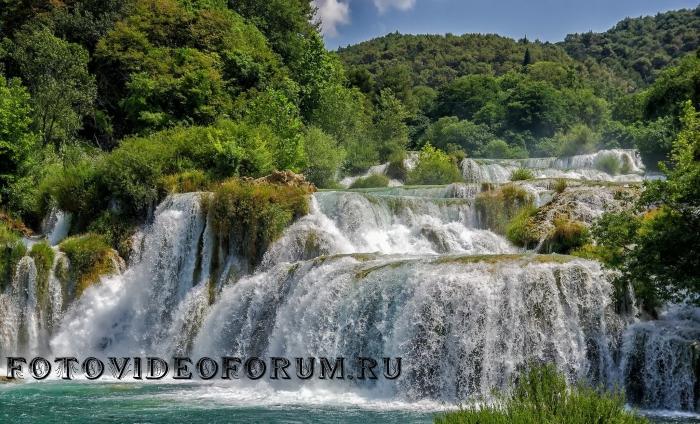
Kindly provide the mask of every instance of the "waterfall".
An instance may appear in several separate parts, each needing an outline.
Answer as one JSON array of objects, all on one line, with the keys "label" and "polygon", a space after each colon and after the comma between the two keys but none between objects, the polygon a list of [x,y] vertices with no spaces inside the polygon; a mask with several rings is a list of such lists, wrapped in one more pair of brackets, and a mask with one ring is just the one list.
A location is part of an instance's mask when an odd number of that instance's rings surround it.
[{"label": "waterfall", "polygon": [[[457,402],[490,395],[494,389],[504,389],[515,374],[530,361],[551,361],[573,382],[581,379],[611,387],[625,387],[633,403],[652,408],[697,410],[699,313],[697,308],[673,309],[657,321],[641,321],[614,311],[612,275],[597,262],[560,255],[541,255],[517,249],[501,236],[479,227],[474,206],[480,183],[427,187],[399,187],[346,191],[320,191],[311,196],[310,213],[294,222],[270,247],[256,269],[236,255],[226,236],[218,233],[203,201],[210,193],[175,194],[166,198],[154,211],[152,220],[134,236],[134,250],[125,273],[105,277],[74,300],[63,298],[59,269],[69,265],[59,251],[49,280],[50,306],[45,312],[36,300],[36,266],[29,255],[19,262],[12,284],[0,295],[0,350],[5,354],[49,352],[55,356],[218,356],[351,357],[403,357],[403,376],[397,380],[353,381],[342,389],[371,398]],[[612,194],[583,186],[569,191],[584,215],[594,217]],[[285,390],[332,390],[333,382],[294,380],[264,383]],[[551,190],[536,182],[524,186],[542,202],[551,197]],[[590,166],[592,159],[571,159],[561,165]]]},{"label": "waterfall", "polygon": [[645,169],[638,151],[631,149],[613,149],[609,150],[603,150],[590,154],[559,158],[555,157],[520,159],[464,159],[461,164],[463,176],[467,182],[473,182],[504,183],[510,180],[511,173],[516,169],[523,168],[531,169],[535,178],[561,178],[596,181],[629,182],[637,182],[642,180]]}]

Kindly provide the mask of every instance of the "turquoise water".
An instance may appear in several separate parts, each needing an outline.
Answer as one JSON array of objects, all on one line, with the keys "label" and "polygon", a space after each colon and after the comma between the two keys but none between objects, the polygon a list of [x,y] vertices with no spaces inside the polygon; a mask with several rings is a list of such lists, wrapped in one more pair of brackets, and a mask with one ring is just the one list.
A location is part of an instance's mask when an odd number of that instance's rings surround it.
[{"label": "turquoise water", "polygon": [[[388,402],[384,405],[379,401],[363,406],[355,399],[347,398],[340,394],[330,399],[313,401],[293,400],[303,398],[305,394],[290,396],[290,393],[280,395],[278,400],[268,394],[257,395],[252,388],[236,391],[226,387],[216,387],[193,384],[140,384],[61,382],[0,385],[0,423],[164,423],[183,422],[192,424],[233,422],[238,423],[396,423],[404,424],[431,423],[437,410],[422,410],[420,405],[406,404],[404,409],[399,405]],[[651,417],[655,423],[700,423],[700,416],[681,416],[669,413],[670,417]],[[254,406],[252,402],[259,402],[265,406]]]}]

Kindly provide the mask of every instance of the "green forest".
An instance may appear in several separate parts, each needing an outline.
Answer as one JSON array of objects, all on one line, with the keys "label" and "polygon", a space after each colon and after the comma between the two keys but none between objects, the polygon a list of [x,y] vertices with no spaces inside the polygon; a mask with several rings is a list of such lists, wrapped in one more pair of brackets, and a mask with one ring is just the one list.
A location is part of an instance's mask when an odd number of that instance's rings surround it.
[{"label": "green forest", "polygon": [[[262,177],[277,169],[302,173],[319,188],[333,188],[343,176],[360,174],[373,165],[389,162],[388,176],[413,184],[446,184],[463,178],[457,166],[461,158],[518,158],[583,154],[604,148],[639,148],[647,167],[668,172],[669,182],[650,185],[643,205],[667,204],[653,216],[611,216],[598,231],[598,256],[640,278],[641,287],[656,287],[647,270],[664,269],[664,278],[682,282],[682,290],[698,290],[696,231],[677,257],[660,257],[661,247],[698,226],[698,123],[695,111],[700,105],[700,8],[624,20],[605,33],[572,34],[557,44],[493,35],[389,35],[332,52],[325,48],[310,2],[302,0],[63,0],[0,1],[0,6],[0,237],[4,242],[36,230],[51,207],[73,214],[72,234],[96,234],[104,244],[117,248],[169,192],[209,189],[233,177]],[[408,151],[420,151],[417,166],[409,172],[402,166]],[[357,187],[387,185],[387,179],[380,176],[359,181]],[[639,237],[638,247],[629,253],[629,237]],[[662,299],[679,293],[653,293]]]}]

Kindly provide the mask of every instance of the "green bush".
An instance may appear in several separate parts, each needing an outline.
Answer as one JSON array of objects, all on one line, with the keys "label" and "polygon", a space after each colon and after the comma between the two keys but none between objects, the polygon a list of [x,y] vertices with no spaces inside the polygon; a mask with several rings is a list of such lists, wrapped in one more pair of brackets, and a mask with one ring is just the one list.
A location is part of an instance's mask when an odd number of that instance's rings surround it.
[{"label": "green bush", "polygon": [[568,187],[568,183],[566,179],[560,178],[555,181],[554,187],[554,191],[559,194],[563,193],[566,189]]},{"label": "green bush", "polygon": [[432,185],[449,184],[455,182],[459,182],[463,180],[460,170],[457,166],[446,153],[433,147],[427,143],[420,152],[417,164],[408,174],[407,183],[413,185]]},{"label": "green bush", "polygon": [[477,214],[481,227],[489,229],[500,234],[506,234],[508,223],[524,209],[532,208],[534,200],[530,194],[524,189],[513,184],[507,184],[500,187],[496,190],[490,190],[482,192],[477,196],[475,203]]},{"label": "green bush", "polygon": [[560,157],[577,155],[591,153],[595,151],[600,141],[600,135],[584,124],[578,124],[565,133],[560,133],[555,136],[555,142],[557,146],[557,152]]},{"label": "green bush", "polygon": [[103,236],[95,234],[87,234],[83,235],[71,237],[65,240],[59,245],[59,249],[65,254],[69,261],[69,272],[68,277],[74,285],[73,289],[67,291],[68,298],[76,299],[80,297],[84,291],[92,285],[98,282],[102,276],[115,272],[115,253],[107,242]]},{"label": "green bush", "polygon": [[479,157],[499,159],[522,159],[528,157],[528,153],[524,148],[517,146],[510,146],[506,141],[499,139],[495,139],[488,142],[479,152]]},{"label": "green bush", "polygon": [[364,177],[359,178],[353,182],[349,188],[354,189],[366,188],[370,188],[387,187],[390,181],[388,177],[382,174],[371,174],[370,176]]},{"label": "green bush", "polygon": [[345,151],[339,147],[335,139],[318,128],[312,127],[306,131],[304,145],[307,165],[303,173],[308,180],[320,188],[331,188],[335,186],[336,177],[345,157]]},{"label": "green bush", "polygon": [[529,180],[534,179],[534,175],[532,171],[530,169],[524,168],[519,168],[511,172],[510,179],[510,181],[518,181]]},{"label": "green bush", "polygon": [[605,154],[599,156],[596,160],[595,164],[595,168],[601,171],[611,175],[616,175],[620,174],[622,167],[615,154]]},{"label": "green bush", "polygon": [[210,180],[203,170],[198,170],[185,171],[175,174],[167,175],[160,178],[160,185],[163,191],[168,194],[177,193],[186,193],[191,192],[206,191],[210,184]]},{"label": "green bush", "polygon": [[539,241],[539,239],[532,225],[531,219],[538,210],[532,205],[528,205],[520,210],[508,223],[505,230],[507,238],[513,243],[518,246],[528,248],[530,249],[535,247]]},{"label": "green bush", "polygon": [[238,180],[233,178],[219,185],[210,199],[205,200],[205,207],[211,211],[217,231],[223,237],[232,239],[233,246],[237,246],[238,252],[253,266],[259,262],[268,246],[280,236],[285,228],[295,219],[308,213],[309,207],[308,200],[309,188]]},{"label": "green bush", "polygon": [[580,248],[589,242],[590,238],[590,233],[587,227],[580,222],[574,220],[562,218],[554,219],[554,228],[547,237],[543,246],[544,251],[548,253],[556,253],[567,254],[574,250]]},{"label": "green bush", "polygon": [[25,255],[26,249],[19,234],[8,227],[4,222],[0,221],[0,289],[3,291],[12,280],[14,276],[15,268],[20,259]]},{"label": "green bush", "polygon": [[33,245],[29,254],[33,259],[37,270],[36,291],[36,296],[39,307],[42,311],[46,311],[50,303],[48,287],[49,289],[49,280],[54,260],[55,252],[47,242],[42,242]]},{"label": "green bush", "polygon": [[590,424],[644,424],[649,422],[644,418],[639,417],[626,410],[622,394],[598,391],[583,384],[569,388],[563,375],[558,372],[553,365],[532,367],[521,375],[515,383],[510,396],[500,396],[494,404],[481,407],[470,406],[455,412],[442,415],[435,418],[435,423],[440,424]]},{"label": "green bush", "polygon": [[406,155],[404,151],[400,151],[393,154],[389,157],[389,162],[386,169],[386,174],[389,178],[401,181],[405,181],[408,175],[408,171],[405,164]]}]

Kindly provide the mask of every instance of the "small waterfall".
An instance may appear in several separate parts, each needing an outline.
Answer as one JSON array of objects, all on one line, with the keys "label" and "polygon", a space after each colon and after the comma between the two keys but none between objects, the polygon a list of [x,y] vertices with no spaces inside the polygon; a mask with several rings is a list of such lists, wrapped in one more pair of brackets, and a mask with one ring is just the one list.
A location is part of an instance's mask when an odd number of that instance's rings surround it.
[{"label": "small waterfall", "polygon": [[657,408],[681,410],[700,410],[700,308],[682,307],[675,307],[663,314],[659,320],[637,323],[629,327],[625,333],[622,348],[622,379],[629,401],[644,405],[649,408]]},{"label": "small waterfall", "polygon": [[31,257],[25,256],[19,262],[16,268],[15,274],[10,285],[6,289],[5,293],[0,294],[0,351],[3,355],[17,353],[41,352],[40,343],[47,341],[48,333],[40,326],[41,320],[39,314],[36,289],[37,285],[37,271],[34,261]]},{"label": "small waterfall", "polygon": [[55,208],[52,208],[42,224],[42,230],[44,234],[46,234],[48,243],[52,246],[54,246],[61,242],[69,234],[72,218],[70,214]]},{"label": "small waterfall", "polygon": [[530,169],[536,178],[561,178],[596,181],[629,182],[637,182],[642,181],[645,169],[638,151],[631,149],[612,149],[610,150],[603,150],[590,154],[559,158],[555,157],[520,159],[464,159],[461,164],[463,176],[467,182],[479,183],[483,182],[492,183],[503,183],[508,182],[513,171],[522,168]]}]

